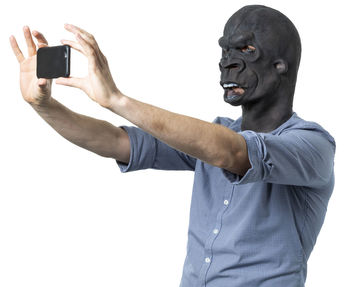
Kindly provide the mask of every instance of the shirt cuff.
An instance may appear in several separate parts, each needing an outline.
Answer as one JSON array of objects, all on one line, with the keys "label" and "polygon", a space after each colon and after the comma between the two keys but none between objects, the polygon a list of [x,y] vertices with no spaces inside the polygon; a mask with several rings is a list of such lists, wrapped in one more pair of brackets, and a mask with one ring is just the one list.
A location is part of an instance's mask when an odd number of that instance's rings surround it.
[{"label": "shirt cuff", "polygon": [[264,156],[263,154],[264,148],[264,143],[256,133],[252,131],[246,130],[248,131],[238,132],[241,136],[243,136],[246,142],[248,154],[248,158],[251,166],[245,174],[244,177],[226,170],[222,169],[224,175],[231,183],[236,185],[241,184],[245,184],[258,181],[262,179],[261,172],[261,167]]},{"label": "shirt cuff", "polygon": [[155,152],[147,152],[147,147],[151,147],[151,150],[155,150],[154,143],[149,136],[145,136],[143,131],[135,127],[123,126],[119,126],[127,132],[129,138],[130,144],[130,156],[128,164],[115,160],[122,173],[144,169],[151,167],[153,165],[155,158]]}]

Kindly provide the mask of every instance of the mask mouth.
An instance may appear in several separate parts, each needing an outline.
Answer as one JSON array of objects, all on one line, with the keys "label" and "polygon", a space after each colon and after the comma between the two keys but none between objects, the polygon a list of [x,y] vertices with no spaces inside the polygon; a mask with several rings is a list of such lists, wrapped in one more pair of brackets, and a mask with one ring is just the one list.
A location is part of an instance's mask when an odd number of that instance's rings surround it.
[{"label": "mask mouth", "polygon": [[224,88],[226,94],[231,97],[236,96],[242,96],[245,92],[247,88],[235,82],[231,82],[229,81],[220,83],[223,88]]}]

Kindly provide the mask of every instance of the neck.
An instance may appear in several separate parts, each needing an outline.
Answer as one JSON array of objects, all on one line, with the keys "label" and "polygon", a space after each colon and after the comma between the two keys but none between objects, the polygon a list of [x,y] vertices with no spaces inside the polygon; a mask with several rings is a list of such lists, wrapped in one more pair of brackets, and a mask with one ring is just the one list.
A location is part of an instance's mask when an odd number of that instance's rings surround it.
[{"label": "neck", "polygon": [[262,100],[249,105],[242,106],[242,119],[241,130],[251,130],[257,132],[269,132],[277,128],[291,117],[293,112],[292,105],[292,96],[282,95],[283,96],[273,98],[280,100],[273,103],[267,103]]}]

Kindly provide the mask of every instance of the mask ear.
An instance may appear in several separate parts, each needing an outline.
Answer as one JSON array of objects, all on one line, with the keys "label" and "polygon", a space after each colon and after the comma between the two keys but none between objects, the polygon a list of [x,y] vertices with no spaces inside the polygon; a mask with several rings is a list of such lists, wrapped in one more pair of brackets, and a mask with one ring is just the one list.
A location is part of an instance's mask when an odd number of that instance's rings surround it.
[{"label": "mask ear", "polygon": [[283,74],[287,72],[288,70],[288,66],[287,62],[282,59],[279,59],[274,62],[274,66],[279,74]]}]

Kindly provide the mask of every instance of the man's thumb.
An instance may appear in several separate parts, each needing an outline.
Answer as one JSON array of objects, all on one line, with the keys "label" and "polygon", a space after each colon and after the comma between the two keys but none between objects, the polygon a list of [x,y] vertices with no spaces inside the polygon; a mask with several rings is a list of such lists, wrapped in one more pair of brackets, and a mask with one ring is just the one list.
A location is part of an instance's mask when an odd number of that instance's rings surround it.
[{"label": "man's thumb", "polygon": [[61,78],[56,79],[55,83],[61,85],[63,85],[77,88],[82,89],[83,89],[83,80],[82,78],[68,77],[69,78],[63,77],[59,77]]},{"label": "man's thumb", "polygon": [[39,87],[43,92],[47,91],[49,87],[49,83],[47,79],[41,78],[39,79],[38,79],[37,83]]}]

